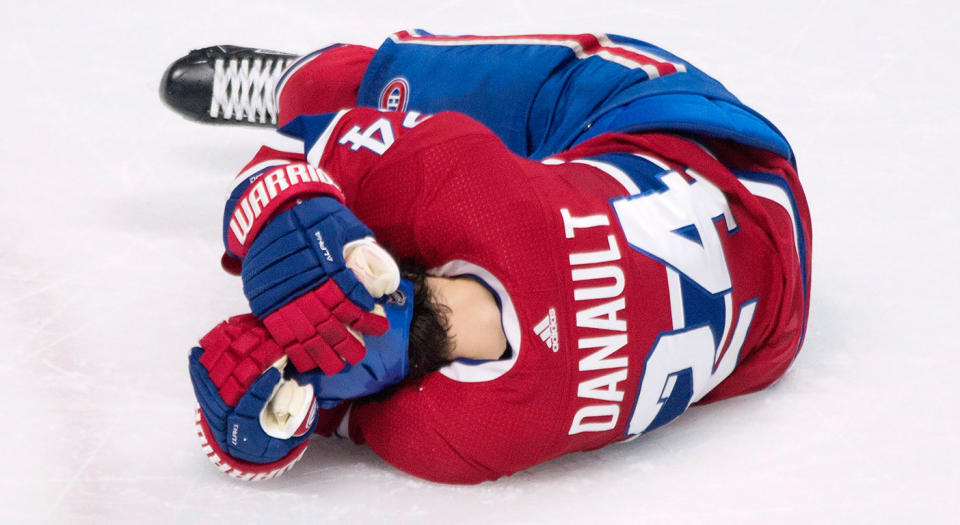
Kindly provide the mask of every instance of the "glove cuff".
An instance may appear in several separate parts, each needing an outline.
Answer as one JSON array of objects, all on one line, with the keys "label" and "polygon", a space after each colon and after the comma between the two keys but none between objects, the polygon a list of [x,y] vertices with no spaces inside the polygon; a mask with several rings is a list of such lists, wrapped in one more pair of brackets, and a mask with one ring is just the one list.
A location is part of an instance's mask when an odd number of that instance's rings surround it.
[{"label": "glove cuff", "polygon": [[343,204],[345,199],[338,185],[323,170],[304,162],[294,162],[285,165],[266,169],[245,180],[234,190],[233,195],[239,195],[228,200],[225,212],[225,241],[227,254],[240,258],[245,256],[252,241],[276,212],[286,208],[289,203],[312,196],[328,196],[334,198]]},{"label": "glove cuff", "polygon": [[245,481],[257,481],[276,478],[291,469],[293,465],[302,458],[308,445],[307,439],[292,449],[289,453],[280,459],[269,463],[253,463],[235,458],[226,453],[217,443],[200,409],[196,408],[195,422],[202,449],[208,458],[220,471],[237,479]]}]

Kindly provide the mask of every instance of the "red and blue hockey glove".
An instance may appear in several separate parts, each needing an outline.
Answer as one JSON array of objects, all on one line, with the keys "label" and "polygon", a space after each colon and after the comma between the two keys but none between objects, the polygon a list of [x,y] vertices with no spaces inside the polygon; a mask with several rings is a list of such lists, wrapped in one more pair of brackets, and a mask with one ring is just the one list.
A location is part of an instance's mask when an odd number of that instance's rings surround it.
[{"label": "red and blue hockey glove", "polygon": [[321,409],[330,409],[347,399],[355,399],[379,392],[388,386],[398,383],[407,376],[409,369],[408,349],[410,329],[413,313],[413,285],[410,281],[401,280],[398,290],[378,302],[382,305],[391,328],[381,336],[363,336],[366,353],[363,359],[358,363],[347,367],[342,371],[334,375],[328,375],[313,371],[296,375],[298,383],[311,385]]},{"label": "red and blue hockey glove", "polygon": [[[386,256],[381,258],[398,283],[399,272],[393,259],[376,245],[371,231],[345,207],[338,187],[321,171],[304,162],[295,162],[262,171],[242,182],[226,205],[224,230],[228,254],[242,259],[244,291],[254,314],[261,320],[301,373],[318,367],[329,376],[359,362],[366,355],[363,345],[349,333],[348,327],[362,334],[381,335],[388,329],[386,317],[372,313],[374,298],[346,265],[346,257],[352,248],[363,245],[375,247]],[[383,291],[390,293],[396,288],[394,284]]]},{"label": "red and blue hockey glove", "polygon": [[190,376],[199,406],[196,423],[203,448],[209,459],[223,472],[242,480],[256,480],[273,478],[289,470],[302,456],[316,424],[317,406],[312,386],[301,386],[292,380],[284,380],[282,369],[286,361],[281,348],[269,336],[254,316],[246,315],[232,318],[220,324],[201,339],[201,346],[193,348],[189,357]]}]

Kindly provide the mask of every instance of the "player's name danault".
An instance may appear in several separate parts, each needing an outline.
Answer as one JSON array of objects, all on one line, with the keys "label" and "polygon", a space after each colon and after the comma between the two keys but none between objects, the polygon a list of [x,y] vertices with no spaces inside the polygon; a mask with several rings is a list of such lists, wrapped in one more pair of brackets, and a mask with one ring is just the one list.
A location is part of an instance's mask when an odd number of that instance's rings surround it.
[{"label": "player's name danault", "polygon": [[[627,321],[618,317],[618,313],[626,309],[624,272],[617,263],[622,258],[612,229],[607,236],[607,246],[595,246],[591,251],[571,252],[569,258],[575,303],[590,301],[592,305],[576,311],[577,349],[583,353],[578,364],[580,374],[577,395],[585,404],[575,413],[568,432],[570,435],[586,432],[601,432],[614,429],[617,425],[621,411],[620,403],[624,400],[624,391],[617,386],[628,378],[628,357],[619,353],[627,344]],[[574,216],[564,207],[561,212],[566,240],[575,240],[578,230],[590,228],[610,228],[610,218],[605,214]],[[597,304],[597,300],[605,301]]]},{"label": "player's name danault", "polygon": [[339,186],[323,171],[305,162],[294,162],[251,177],[251,184],[235,207],[233,217],[230,222],[230,228],[239,243],[243,245],[253,226],[267,207],[278,198],[285,200],[293,194],[292,190],[304,183],[320,183],[331,186],[339,193]]}]

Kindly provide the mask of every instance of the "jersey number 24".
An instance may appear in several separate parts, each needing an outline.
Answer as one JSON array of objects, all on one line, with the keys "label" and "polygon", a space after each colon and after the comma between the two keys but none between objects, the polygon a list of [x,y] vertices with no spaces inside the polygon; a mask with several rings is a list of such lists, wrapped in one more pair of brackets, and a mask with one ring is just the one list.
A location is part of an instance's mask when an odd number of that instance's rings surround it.
[{"label": "jersey number 24", "polygon": [[688,168],[689,179],[675,171],[666,171],[659,178],[667,189],[646,192],[617,199],[612,203],[627,241],[635,249],[663,263],[666,268],[674,330],[661,333],[647,356],[638,392],[626,433],[631,436],[643,434],[670,422],[730,375],[735,367],[757,305],[756,299],[739,304],[736,326],[733,326],[732,284],[721,237],[737,233],[737,225],[724,194],[707,179]]}]

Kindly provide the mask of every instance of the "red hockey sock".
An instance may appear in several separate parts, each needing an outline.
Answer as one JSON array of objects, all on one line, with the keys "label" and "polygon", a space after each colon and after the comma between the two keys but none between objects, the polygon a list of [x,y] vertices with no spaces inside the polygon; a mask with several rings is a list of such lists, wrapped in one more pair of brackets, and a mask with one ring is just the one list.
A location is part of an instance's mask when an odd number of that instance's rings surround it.
[{"label": "red hockey sock", "polygon": [[293,65],[278,88],[278,125],[282,127],[298,115],[328,113],[355,106],[358,90],[366,69],[376,50],[368,47],[356,45],[344,45],[305,56]]}]

